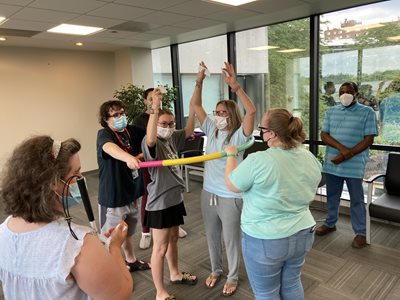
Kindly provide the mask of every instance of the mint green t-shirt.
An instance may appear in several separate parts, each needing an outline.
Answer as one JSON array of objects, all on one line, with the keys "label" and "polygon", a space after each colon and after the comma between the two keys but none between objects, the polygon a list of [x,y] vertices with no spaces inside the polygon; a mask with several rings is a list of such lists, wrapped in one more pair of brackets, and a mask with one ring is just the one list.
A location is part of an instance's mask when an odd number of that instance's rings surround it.
[{"label": "mint green t-shirt", "polygon": [[279,148],[273,148],[251,154],[228,176],[235,187],[243,191],[243,208],[241,218],[241,230],[252,237],[263,239],[276,239],[288,237],[301,230],[315,225],[315,221],[309,209],[309,204],[314,198],[321,176],[321,165],[311,152],[300,147],[286,150]]}]

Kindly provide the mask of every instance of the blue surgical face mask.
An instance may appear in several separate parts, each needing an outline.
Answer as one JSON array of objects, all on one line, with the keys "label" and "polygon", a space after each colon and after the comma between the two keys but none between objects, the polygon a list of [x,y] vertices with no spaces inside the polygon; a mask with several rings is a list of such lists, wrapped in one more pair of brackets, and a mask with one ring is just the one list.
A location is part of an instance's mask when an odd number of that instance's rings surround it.
[{"label": "blue surgical face mask", "polygon": [[[77,183],[75,182],[76,183],[69,184],[69,195],[64,196],[64,198],[66,198],[67,207],[69,208],[71,207],[79,204],[82,203],[82,200],[79,188]],[[66,184],[62,179],[61,181],[65,184]],[[60,200],[63,201],[63,198]]]},{"label": "blue surgical face mask", "polygon": [[114,128],[119,131],[120,131],[126,128],[127,124],[127,117],[124,115],[119,116],[121,117],[114,117]]}]

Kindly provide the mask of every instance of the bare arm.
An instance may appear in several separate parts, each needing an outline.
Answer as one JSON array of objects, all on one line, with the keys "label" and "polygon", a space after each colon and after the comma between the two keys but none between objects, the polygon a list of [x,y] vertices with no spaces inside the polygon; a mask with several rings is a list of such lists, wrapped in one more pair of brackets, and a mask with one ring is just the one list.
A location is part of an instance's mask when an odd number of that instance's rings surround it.
[{"label": "bare arm", "polygon": [[121,254],[121,245],[125,240],[127,232],[127,226],[125,222],[121,221],[122,225],[115,228],[112,234],[109,251],[102,245],[97,237],[87,233],[84,239],[83,246],[80,253],[76,259],[76,263],[71,272],[79,287],[88,295],[94,299],[131,299],[133,288],[133,280],[125,264]]},{"label": "bare arm", "polygon": [[245,136],[249,136],[252,135],[254,128],[254,121],[255,117],[256,109],[253,102],[245,92],[240,86],[236,79],[235,71],[232,64],[225,62],[225,68],[223,68],[224,80],[230,87],[232,91],[236,93],[243,106],[245,110],[245,114],[242,125]]},{"label": "bare arm", "polygon": [[147,126],[146,145],[150,148],[154,147],[156,145],[157,137],[157,125],[159,114],[160,103],[162,98],[162,95],[160,89],[156,88],[152,93],[153,104],[153,113],[150,114],[149,120]]},{"label": "bare arm", "polygon": [[119,146],[112,142],[108,142],[103,145],[103,146],[102,150],[112,157],[118,160],[125,162],[130,169],[138,169],[139,167],[139,161],[138,159],[122,149]]},{"label": "bare arm", "polygon": [[194,122],[195,118],[194,117],[195,113],[194,112],[194,108],[192,102],[191,102],[189,106],[189,116],[187,120],[186,125],[184,129],[185,129],[185,134],[186,138],[190,137],[193,135],[194,127]]},{"label": "bare arm", "polygon": [[333,163],[338,164],[350,158],[359,153],[360,153],[372,145],[374,141],[374,137],[373,135],[365,136],[363,140],[350,149],[346,147],[340,143],[335,139],[325,132],[321,132],[321,137],[322,141],[326,143],[326,144],[335,148],[338,149],[341,153],[334,158],[332,160]]},{"label": "bare arm", "polygon": [[239,193],[242,191],[238,189],[232,184],[232,183],[229,178],[229,174],[237,167],[237,163],[236,159],[237,155],[237,150],[236,146],[232,145],[225,147],[225,150],[228,156],[227,159],[226,167],[224,177],[225,182],[229,190],[233,192]]},{"label": "bare arm", "polygon": [[[193,106],[194,111],[197,116],[201,125],[204,121],[207,116],[207,114],[204,109],[202,105],[202,93],[203,81],[205,77],[205,70],[203,70],[198,72],[196,80],[196,84],[194,90],[191,100],[191,103]],[[201,62],[200,65],[205,68],[206,68],[204,62]]]}]

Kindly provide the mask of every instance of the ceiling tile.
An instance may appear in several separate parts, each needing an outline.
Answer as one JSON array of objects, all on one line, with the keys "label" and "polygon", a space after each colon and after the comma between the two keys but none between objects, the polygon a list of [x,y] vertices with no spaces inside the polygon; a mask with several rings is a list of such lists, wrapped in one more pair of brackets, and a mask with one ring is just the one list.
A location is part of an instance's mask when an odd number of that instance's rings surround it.
[{"label": "ceiling tile", "polygon": [[8,17],[12,15],[22,9],[24,8],[22,6],[18,6],[6,5],[0,4],[0,16],[4,17]]},{"label": "ceiling tile", "polygon": [[33,21],[29,21],[16,19],[12,19],[3,24],[1,27],[16,29],[25,30],[27,29],[37,31],[44,31],[58,25],[58,23],[41,22]]},{"label": "ceiling tile", "polygon": [[179,22],[173,25],[175,25],[181,27],[193,29],[200,29],[220,24],[220,22],[213,20],[202,18],[200,18],[192,17],[189,21]]},{"label": "ceiling tile", "polygon": [[183,15],[165,12],[156,12],[146,15],[146,16],[135,19],[135,21],[145,22],[150,23],[161,25],[172,25],[178,22],[188,21],[189,20],[193,18],[192,16]]},{"label": "ceiling tile", "polygon": [[24,8],[13,16],[14,17],[20,19],[28,20],[33,21],[37,21],[52,22],[61,23],[65,22],[70,19],[77,17],[78,15],[76,14],[64,12],[60,12],[48,10],[32,8]]},{"label": "ceiling tile", "polygon": [[38,34],[32,37],[32,38],[39,39],[43,39],[60,40],[71,41],[76,38],[76,35],[58,34],[47,32],[42,32]]},{"label": "ceiling tile", "polygon": [[185,2],[189,1],[187,0],[167,0],[169,1],[161,0],[115,0],[114,3],[124,4],[139,7],[153,9],[157,10],[161,10],[171,6]]},{"label": "ceiling tile", "polygon": [[132,35],[132,32],[126,31],[108,30],[104,30],[104,31],[97,33],[92,36],[95,36],[102,37],[119,39],[126,38]]},{"label": "ceiling tile", "polygon": [[31,0],[0,0],[0,4],[6,4],[19,5],[23,6],[27,5],[31,2],[33,1]]},{"label": "ceiling tile", "polygon": [[147,14],[154,12],[154,10],[144,9],[145,8],[140,8],[124,5],[110,4],[108,4],[104,6],[89,13],[87,14],[89,15],[105,17],[117,19],[130,20],[134,20],[139,17],[141,17]]},{"label": "ceiling tile", "polygon": [[79,17],[69,20],[69,23],[78,25],[91,26],[95,27],[108,28],[122,23],[126,21],[115,19],[105,18],[93,16],[83,15],[79,16]]},{"label": "ceiling tile", "polygon": [[229,8],[229,9],[211,14],[207,15],[207,18],[212,19],[217,21],[230,22],[234,22],[239,19],[242,19],[257,16],[261,14],[262,13],[258,13],[238,8]]},{"label": "ceiling tile", "polygon": [[48,9],[53,10],[70,12],[77,13],[86,13],[90,11],[106,5],[106,3],[93,0],[67,0],[69,1],[61,0],[37,0],[28,5],[30,7]]},{"label": "ceiling tile", "polygon": [[195,0],[191,0],[193,1],[189,1],[164,9],[167,11],[180,14],[194,16],[206,16],[210,14],[225,10],[230,7],[220,5],[213,3],[203,1]]},{"label": "ceiling tile", "polygon": [[269,13],[285,9],[292,7],[303,5],[307,5],[306,3],[300,0],[287,0],[283,1],[269,0],[265,0],[261,1],[257,1],[242,5],[240,8],[243,9],[251,10],[255,12],[264,13]]}]

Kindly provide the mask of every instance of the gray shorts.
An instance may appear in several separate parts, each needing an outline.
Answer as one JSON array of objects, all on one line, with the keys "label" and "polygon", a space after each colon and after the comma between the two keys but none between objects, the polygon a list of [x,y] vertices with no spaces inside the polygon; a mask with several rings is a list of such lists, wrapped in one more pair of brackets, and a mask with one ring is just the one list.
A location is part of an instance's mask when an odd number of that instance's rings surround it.
[{"label": "gray shorts", "polygon": [[106,232],[111,228],[116,226],[122,219],[127,223],[128,227],[128,231],[127,236],[131,236],[135,233],[137,224],[138,224],[140,211],[139,207],[137,205],[137,200],[132,203],[123,207],[109,208],[99,205],[99,215],[101,231],[102,235]]}]

